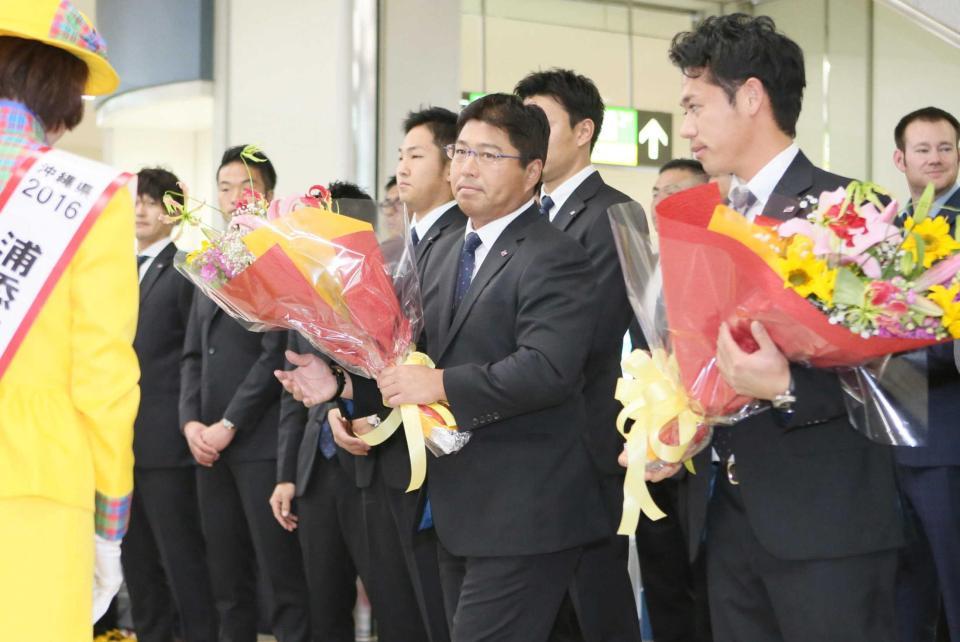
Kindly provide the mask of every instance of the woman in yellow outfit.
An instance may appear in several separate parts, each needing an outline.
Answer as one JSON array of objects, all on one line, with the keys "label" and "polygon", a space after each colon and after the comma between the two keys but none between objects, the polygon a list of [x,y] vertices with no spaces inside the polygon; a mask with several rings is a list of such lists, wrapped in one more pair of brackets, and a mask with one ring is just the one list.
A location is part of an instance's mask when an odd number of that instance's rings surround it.
[{"label": "woman in yellow outfit", "polygon": [[0,0],[0,640],[15,642],[89,642],[92,622],[109,602],[121,582],[119,548],[126,526],[132,482],[132,427],[139,399],[137,359],[131,346],[137,319],[137,276],[133,252],[134,220],[132,200],[121,176],[99,164],[48,148],[63,132],[77,126],[83,114],[82,94],[110,94],[119,80],[105,57],[104,43],[87,19],[66,0]]}]

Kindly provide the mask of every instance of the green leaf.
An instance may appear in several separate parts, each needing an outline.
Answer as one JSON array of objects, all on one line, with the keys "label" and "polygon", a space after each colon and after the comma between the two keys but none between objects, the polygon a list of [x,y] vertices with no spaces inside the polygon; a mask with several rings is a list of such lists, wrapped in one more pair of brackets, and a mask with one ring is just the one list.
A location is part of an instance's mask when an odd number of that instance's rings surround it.
[{"label": "green leaf", "polygon": [[833,299],[835,305],[842,304],[853,306],[862,306],[866,287],[865,283],[858,277],[854,273],[851,269],[845,267],[839,268],[834,288],[834,295]]},{"label": "green leaf", "polygon": [[[916,262],[912,253],[910,252],[904,252],[900,258],[900,273],[903,275],[908,275],[912,274],[916,267]],[[885,278],[889,278],[894,275],[885,275]]]},{"label": "green leaf", "polygon": [[[925,255],[925,243],[920,235],[914,232],[910,232],[910,235],[914,238],[916,246],[916,253],[914,258],[915,264],[914,269],[923,268],[923,258]],[[912,272],[906,277],[911,278],[914,276]]]},{"label": "green leaf", "polygon": [[921,197],[914,206],[914,211],[913,218],[914,224],[918,224],[927,218],[933,202],[935,194],[934,184],[930,181],[927,185]]}]

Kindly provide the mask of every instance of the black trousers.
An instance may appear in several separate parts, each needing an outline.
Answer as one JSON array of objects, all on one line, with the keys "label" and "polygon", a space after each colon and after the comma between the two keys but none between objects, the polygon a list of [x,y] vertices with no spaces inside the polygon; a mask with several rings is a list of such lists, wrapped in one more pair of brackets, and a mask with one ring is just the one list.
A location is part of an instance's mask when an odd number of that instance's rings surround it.
[{"label": "black trousers", "polygon": [[220,642],[255,642],[257,637],[256,577],[261,572],[271,595],[270,613],[273,632],[279,642],[306,642],[310,641],[308,597],[302,558],[297,536],[284,530],[276,522],[268,502],[276,482],[276,460],[231,463],[219,461],[212,467],[197,467],[198,492],[212,586],[220,621]]},{"label": "black trousers", "polygon": [[679,486],[684,480],[667,479],[649,486],[651,497],[668,516],[656,521],[641,515],[636,532],[636,544],[644,594],[654,638],[658,642],[707,642],[711,639],[706,586],[706,571],[702,556],[695,565],[690,563],[686,545],[687,539],[682,523],[679,499]]},{"label": "black trousers", "polygon": [[450,642],[438,567],[436,535],[433,529],[417,532],[419,503],[419,493],[408,493],[388,486],[377,468],[370,487],[363,489],[363,512],[366,558],[370,568],[364,583],[370,597],[380,642]]},{"label": "black trousers", "polygon": [[914,467],[898,466],[898,479],[905,509],[912,530],[907,546],[901,550],[897,575],[897,623],[900,642],[932,642],[940,634],[942,639],[960,640],[960,466]]},{"label": "black trousers", "polygon": [[629,538],[615,534],[622,512],[623,476],[606,475],[600,481],[605,505],[611,524],[611,536],[584,546],[568,593],[564,599],[549,638],[550,642],[640,642],[641,636],[637,605],[628,571]]},{"label": "black trousers", "polygon": [[178,630],[185,642],[215,642],[217,638],[217,617],[208,574],[204,541],[200,522],[195,469],[191,466],[159,469],[134,468],[134,487],[129,528],[122,544],[122,565],[131,603],[135,631],[140,642],[170,642]]},{"label": "black trousers", "polygon": [[582,551],[581,547],[546,554],[496,557],[459,557],[448,552],[440,542],[439,550],[440,573],[453,642],[547,642],[554,624],[562,601],[574,576]]},{"label": "black trousers", "polygon": [[367,575],[364,558],[362,508],[360,491],[335,459],[328,460],[318,454],[307,486],[296,500],[294,510],[299,519],[297,531],[303,556],[308,588],[313,639],[325,642],[355,642],[355,631],[353,613],[357,595],[355,578]]},{"label": "black trousers", "polygon": [[[755,536],[744,510],[739,488],[729,483],[725,475],[718,473],[709,507],[706,548],[709,597],[714,639],[720,642],[852,642],[892,642],[896,639],[894,617],[894,585],[897,551],[891,550],[850,557],[795,561],[778,559],[767,553]],[[812,501],[808,497],[797,501]]]}]

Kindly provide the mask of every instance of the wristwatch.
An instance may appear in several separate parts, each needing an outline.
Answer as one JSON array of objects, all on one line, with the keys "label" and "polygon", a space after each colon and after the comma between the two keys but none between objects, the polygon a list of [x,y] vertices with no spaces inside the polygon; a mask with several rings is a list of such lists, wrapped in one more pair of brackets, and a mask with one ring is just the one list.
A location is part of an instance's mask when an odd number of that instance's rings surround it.
[{"label": "wristwatch", "polygon": [[796,399],[794,392],[794,383],[791,375],[790,382],[786,390],[769,401],[774,413],[774,419],[781,427],[787,427],[795,411],[794,406]]},{"label": "wristwatch", "polygon": [[337,383],[337,388],[333,396],[333,399],[342,417],[348,421],[353,418],[341,396],[346,385],[346,374],[342,367],[336,364],[331,364],[330,368],[336,379]]},{"label": "wristwatch", "polygon": [[236,427],[234,423],[228,419],[224,417],[221,421],[221,423],[224,427],[225,428],[229,430],[235,430]]}]

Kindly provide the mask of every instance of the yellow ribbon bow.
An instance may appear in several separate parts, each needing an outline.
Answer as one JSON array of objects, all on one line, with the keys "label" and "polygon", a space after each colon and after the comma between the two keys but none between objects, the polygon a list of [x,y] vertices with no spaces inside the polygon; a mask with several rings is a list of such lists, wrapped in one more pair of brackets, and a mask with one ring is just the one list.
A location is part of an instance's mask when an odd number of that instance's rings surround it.
[{"label": "yellow ribbon bow", "polygon": [[[640,350],[633,351],[622,363],[624,373],[631,377],[618,379],[615,396],[624,406],[617,419],[617,430],[625,437],[628,464],[624,485],[623,513],[617,534],[630,535],[635,533],[641,512],[654,521],[665,517],[665,513],[656,506],[645,484],[646,463],[656,458],[668,463],[676,463],[681,461],[696,433],[697,426],[704,422],[704,416],[694,410],[681,382],[679,369],[675,356],[669,355],[661,348],[650,353]],[[678,422],[679,439],[676,447],[665,443],[660,436],[661,429],[673,420]],[[626,431],[626,420],[634,420],[631,429]],[[694,472],[690,460],[684,462],[689,471]]]},{"label": "yellow ribbon bow", "polygon": [[[387,418],[371,431],[358,437],[370,446],[377,446],[387,440],[397,429],[402,424],[404,428],[411,471],[411,478],[406,492],[419,489],[425,480],[426,470],[426,450],[425,437],[437,426],[453,431],[457,430],[456,421],[446,404],[437,402],[428,405],[404,404],[394,409]],[[425,353],[413,352],[408,356],[403,365],[418,365],[434,368],[435,364]]]}]

